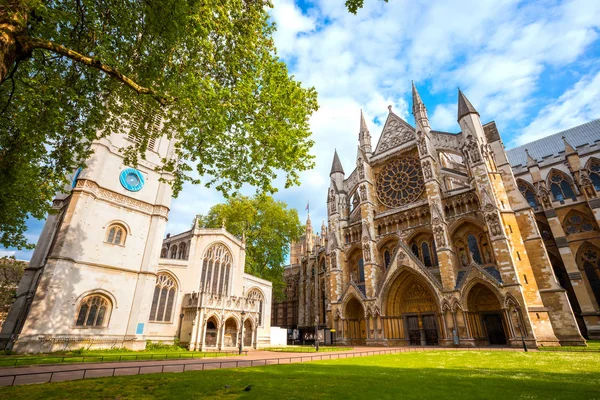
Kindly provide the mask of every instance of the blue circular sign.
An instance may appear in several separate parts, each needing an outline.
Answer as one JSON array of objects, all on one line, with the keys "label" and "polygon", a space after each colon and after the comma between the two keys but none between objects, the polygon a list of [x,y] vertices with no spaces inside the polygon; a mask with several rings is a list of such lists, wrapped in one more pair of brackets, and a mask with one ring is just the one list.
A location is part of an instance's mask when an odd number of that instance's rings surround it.
[{"label": "blue circular sign", "polygon": [[120,182],[124,188],[132,192],[136,192],[142,189],[144,185],[144,180],[143,176],[141,172],[137,170],[132,168],[124,169],[120,174]]}]

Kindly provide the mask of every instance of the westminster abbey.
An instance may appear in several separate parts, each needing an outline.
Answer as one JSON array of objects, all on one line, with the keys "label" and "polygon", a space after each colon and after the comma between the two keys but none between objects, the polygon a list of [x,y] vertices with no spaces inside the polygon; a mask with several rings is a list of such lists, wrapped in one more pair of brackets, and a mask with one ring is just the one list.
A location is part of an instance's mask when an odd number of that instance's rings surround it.
[{"label": "westminster abbey", "polygon": [[523,339],[529,346],[585,345],[585,338],[600,339],[600,152],[596,141],[600,140],[600,119],[507,151],[494,122],[482,124],[479,114],[462,92],[458,91],[458,134],[432,130],[425,106],[413,84],[412,91],[414,127],[390,110],[379,140],[373,149],[367,124],[361,112],[356,165],[347,176],[336,152],[333,158],[328,195],[328,222],[317,235],[308,219],[305,236],[291,246],[290,266],[286,267],[286,299],[272,305],[272,326],[288,327],[289,339],[312,339],[317,326],[320,338],[342,344],[475,346],[498,345],[520,346]]}]

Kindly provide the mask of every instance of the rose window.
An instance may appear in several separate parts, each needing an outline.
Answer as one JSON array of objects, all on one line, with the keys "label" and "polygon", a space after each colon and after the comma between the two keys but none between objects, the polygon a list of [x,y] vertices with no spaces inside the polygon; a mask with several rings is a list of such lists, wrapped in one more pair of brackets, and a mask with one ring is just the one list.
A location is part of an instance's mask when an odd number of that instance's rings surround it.
[{"label": "rose window", "polygon": [[419,160],[413,157],[402,157],[386,165],[380,172],[377,177],[377,194],[380,201],[389,208],[399,207],[415,201],[420,197],[424,189],[424,181]]}]

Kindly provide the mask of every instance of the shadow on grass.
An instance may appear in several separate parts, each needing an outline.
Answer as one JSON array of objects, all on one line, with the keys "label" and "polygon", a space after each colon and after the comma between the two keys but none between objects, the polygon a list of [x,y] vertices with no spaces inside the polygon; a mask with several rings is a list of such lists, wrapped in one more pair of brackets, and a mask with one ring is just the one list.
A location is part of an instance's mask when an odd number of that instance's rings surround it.
[{"label": "shadow on grass", "polygon": [[[105,378],[59,383],[24,386],[0,389],[0,398],[21,399],[85,398],[96,399],[184,398],[189,399],[209,398],[306,399],[324,398],[347,399],[460,399],[465,398],[488,399],[586,399],[599,397],[598,360],[586,355],[576,366],[569,357],[503,355],[489,354],[485,355],[444,356],[406,355],[381,356],[298,364],[227,370],[146,375],[127,377]],[[252,389],[244,391],[250,384]]]}]

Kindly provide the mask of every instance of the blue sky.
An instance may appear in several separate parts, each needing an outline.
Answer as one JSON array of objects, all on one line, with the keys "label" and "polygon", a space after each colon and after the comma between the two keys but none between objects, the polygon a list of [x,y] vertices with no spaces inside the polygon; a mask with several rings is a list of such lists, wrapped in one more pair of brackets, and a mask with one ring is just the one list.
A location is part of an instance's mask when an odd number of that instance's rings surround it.
[{"label": "blue sky", "polygon": [[[306,201],[310,199],[312,224],[318,228],[326,217],[326,195],[333,152],[336,147],[348,176],[355,163],[360,108],[364,110],[375,146],[390,104],[394,112],[413,124],[410,108],[410,81],[414,80],[427,107],[433,129],[457,132],[456,113],[457,86],[463,91],[480,113],[484,122],[495,120],[507,149],[600,117],[600,0],[565,1],[463,0],[450,1],[366,0],[365,7],[355,16],[346,11],[343,0],[275,0],[271,15],[278,28],[275,40],[280,56],[288,65],[291,73],[306,86],[314,86],[319,94],[320,109],[311,119],[317,167],[301,174],[302,185],[298,187],[280,190],[275,197],[296,208],[304,222]],[[188,229],[195,213],[204,213],[223,198],[216,192],[202,187],[186,186],[178,198],[173,200],[167,232],[176,233]],[[44,223],[39,221],[29,221],[28,238],[35,242]],[[0,249],[0,255],[13,254],[22,259],[30,259],[31,252]]]}]

